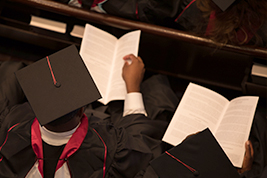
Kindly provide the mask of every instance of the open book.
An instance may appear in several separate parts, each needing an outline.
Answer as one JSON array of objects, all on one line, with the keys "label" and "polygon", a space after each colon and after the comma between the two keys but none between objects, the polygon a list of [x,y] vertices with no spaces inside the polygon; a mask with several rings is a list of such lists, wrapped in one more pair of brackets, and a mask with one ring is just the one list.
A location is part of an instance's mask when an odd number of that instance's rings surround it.
[{"label": "open book", "polygon": [[141,31],[139,30],[130,32],[124,35],[118,39],[114,36],[106,32],[91,25],[86,24],[82,41],[80,50],[80,54],[84,61],[86,66],[90,72],[103,98],[98,101],[106,104],[112,100],[124,100],[126,93],[126,88],[125,83],[122,77],[122,70],[124,63],[123,57],[128,54],[133,54],[137,57],[139,47],[139,43]]},{"label": "open book", "polygon": [[192,83],[190,83],[187,88],[173,117],[162,140],[170,144],[175,145],[180,143],[189,135],[203,130],[208,127],[211,131],[234,166],[241,168],[245,151],[245,143],[248,139],[255,111],[258,101],[258,97],[252,96],[242,96],[229,101],[221,95],[209,89]]}]

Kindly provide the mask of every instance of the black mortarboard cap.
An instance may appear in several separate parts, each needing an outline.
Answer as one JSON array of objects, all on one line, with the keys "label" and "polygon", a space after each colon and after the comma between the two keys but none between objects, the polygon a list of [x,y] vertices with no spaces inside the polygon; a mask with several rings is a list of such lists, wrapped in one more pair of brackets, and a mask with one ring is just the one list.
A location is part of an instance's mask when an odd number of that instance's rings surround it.
[{"label": "black mortarboard cap", "polygon": [[224,11],[236,1],[234,0],[211,0],[223,11]]},{"label": "black mortarboard cap", "polygon": [[191,136],[184,141],[180,144],[166,152],[151,162],[151,166],[160,178],[216,178],[239,178],[239,174],[226,155],[212,134],[209,129],[205,129],[205,130],[195,135]]},{"label": "black mortarboard cap", "polygon": [[94,82],[76,48],[74,44],[40,60],[16,72],[16,76],[32,108],[37,118],[41,125],[44,125],[60,117],[101,98],[101,96]]}]

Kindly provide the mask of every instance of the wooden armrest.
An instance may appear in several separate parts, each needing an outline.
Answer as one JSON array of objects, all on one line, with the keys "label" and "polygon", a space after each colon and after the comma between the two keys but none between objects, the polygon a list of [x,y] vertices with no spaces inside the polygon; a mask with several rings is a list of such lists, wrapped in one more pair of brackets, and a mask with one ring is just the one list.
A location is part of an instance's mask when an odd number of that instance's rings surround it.
[{"label": "wooden armrest", "polygon": [[[0,35],[5,37],[7,36],[14,40],[19,40],[39,46],[43,46],[55,51],[72,44],[79,46],[81,42],[81,38],[73,37],[70,33],[71,26],[89,23],[103,28],[111,33],[118,33],[118,36],[127,31],[139,29],[143,31],[140,40],[139,54],[143,59],[147,70],[199,83],[240,91],[251,91],[257,86],[247,87],[247,88],[242,85],[248,81],[249,72],[253,62],[258,61],[261,63],[267,63],[267,52],[266,48],[247,46],[223,45],[219,46],[211,40],[193,35],[187,32],[165,27],[127,19],[106,14],[102,14],[81,8],[74,7],[61,3],[49,0],[5,0],[7,6],[13,10],[17,9],[24,12],[28,9],[33,10],[26,15],[33,15],[45,13],[50,13],[55,19],[59,18],[66,23],[69,30],[65,33],[57,33],[57,32],[32,26],[28,24],[12,24],[12,20],[7,20],[0,16]],[[266,89],[265,85],[260,88],[256,89],[260,94],[260,89]]]}]

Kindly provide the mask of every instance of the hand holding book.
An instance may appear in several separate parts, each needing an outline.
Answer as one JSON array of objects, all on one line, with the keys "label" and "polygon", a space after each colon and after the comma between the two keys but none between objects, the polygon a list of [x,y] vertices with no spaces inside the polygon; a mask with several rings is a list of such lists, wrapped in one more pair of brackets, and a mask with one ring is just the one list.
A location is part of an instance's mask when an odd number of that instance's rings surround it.
[{"label": "hand holding book", "polygon": [[[247,142],[246,140],[245,147],[245,153],[241,168],[237,168],[238,173],[241,174],[246,171],[248,171],[252,169],[252,166],[254,158],[254,150],[252,144],[252,143],[249,139]],[[196,135],[201,132],[196,132],[196,133],[188,135],[182,142],[183,142],[192,136]]]},{"label": "hand holding book", "polygon": [[208,127],[214,135],[234,166],[241,167],[243,161],[245,150],[244,144],[248,138],[258,100],[258,96],[241,96],[230,101],[221,95],[213,91],[198,85],[190,83],[185,92],[163,138],[164,141],[173,145],[179,144],[189,134],[195,133]]},{"label": "hand holding book", "polygon": [[[89,70],[100,92],[102,97],[99,101],[106,104],[113,100],[124,100],[127,93],[125,83],[122,77],[122,70],[124,63],[123,57],[128,54],[138,55],[139,42],[140,38],[141,31],[139,30],[129,32],[122,36],[118,39],[114,36],[106,32],[91,25],[87,24],[86,25],[80,49],[80,54],[82,57],[86,66]],[[128,56],[125,60],[129,60]]]},{"label": "hand holding book", "polygon": [[[133,54],[129,54],[124,57],[125,63],[122,70],[123,70],[122,75],[126,85],[127,93],[136,92],[140,92],[140,85],[143,79],[143,78],[145,71],[144,64],[141,58],[139,57],[134,56]],[[130,60],[131,62],[130,64],[127,60]]]},{"label": "hand holding book", "polygon": [[248,140],[245,144],[245,155],[243,160],[242,167],[237,169],[240,174],[244,172],[252,169],[252,166],[254,158],[254,152],[252,144],[250,140]]}]

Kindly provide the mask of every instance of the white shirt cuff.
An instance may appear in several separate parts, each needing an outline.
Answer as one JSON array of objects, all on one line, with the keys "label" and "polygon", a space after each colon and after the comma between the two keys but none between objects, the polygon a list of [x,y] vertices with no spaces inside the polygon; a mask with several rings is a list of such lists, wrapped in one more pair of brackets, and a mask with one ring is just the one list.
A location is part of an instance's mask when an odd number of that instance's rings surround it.
[{"label": "white shirt cuff", "polygon": [[124,106],[123,117],[127,115],[134,114],[145,114],[143,115],[147,116],[147,114],[145,110],[143,101],[142,94],[138,92],[127,93],[124,103]]}]

